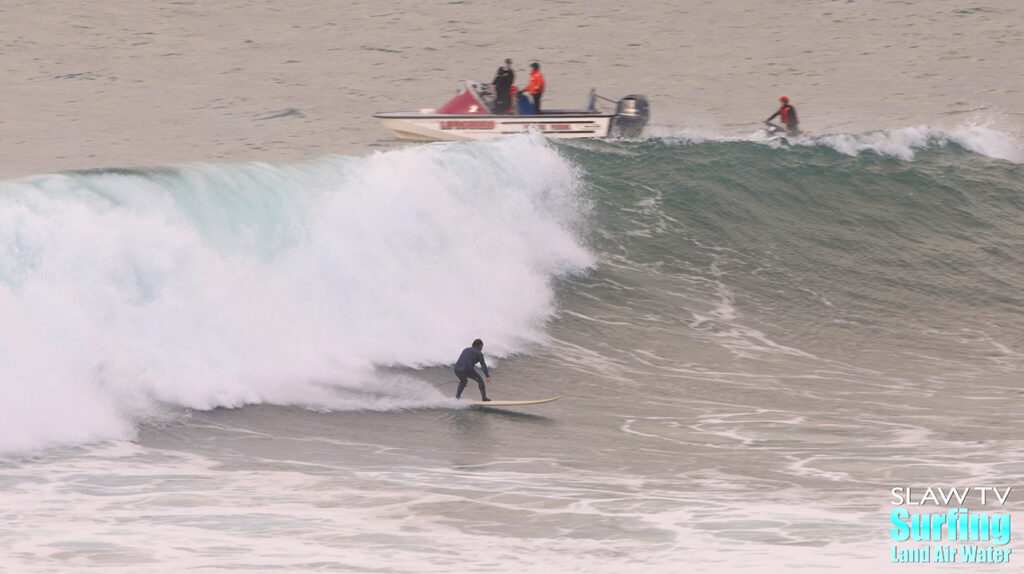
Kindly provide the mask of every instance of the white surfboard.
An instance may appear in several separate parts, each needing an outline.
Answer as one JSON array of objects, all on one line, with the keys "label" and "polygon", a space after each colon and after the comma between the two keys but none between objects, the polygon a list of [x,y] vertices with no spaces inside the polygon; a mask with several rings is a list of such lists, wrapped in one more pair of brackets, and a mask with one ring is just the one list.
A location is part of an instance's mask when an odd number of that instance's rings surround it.
[{"label": "white surfboard", "polygon": [[535,400],[505,401],[501,401],[493,400],[485,402],[483,401],[473,401],[469,403],[471,406],[486,407],[498,407],[519,406],[539,404],[550,402],[560,399],[562,396]]}]

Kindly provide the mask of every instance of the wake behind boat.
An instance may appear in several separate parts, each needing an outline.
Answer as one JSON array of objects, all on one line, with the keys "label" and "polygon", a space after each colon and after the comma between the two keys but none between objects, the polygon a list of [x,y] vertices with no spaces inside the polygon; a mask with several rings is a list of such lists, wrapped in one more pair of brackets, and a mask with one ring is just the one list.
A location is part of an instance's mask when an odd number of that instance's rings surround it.
[{"label": "wake behind boat", "polygon": [[[649,118],[649,107],[645,96],[633,94],[616,101],[601,98],[592,92],[588,108],[584,110],[544,110],[538,114],[534,113],[533,107],[524,93],[517,94],[514,114],[497,114],[495,108],[495,94],[489,85],[467,80],[465,88],[447,103],[436,109],[424,109],[417,112],[386,112],[373,115],[400,139],[444,141],[479,140],[523,132],[533,128],[551,138],[568,138],[639,137]],[[615,112],[603,112],[598,109],[598,99],[615,103]]]}]

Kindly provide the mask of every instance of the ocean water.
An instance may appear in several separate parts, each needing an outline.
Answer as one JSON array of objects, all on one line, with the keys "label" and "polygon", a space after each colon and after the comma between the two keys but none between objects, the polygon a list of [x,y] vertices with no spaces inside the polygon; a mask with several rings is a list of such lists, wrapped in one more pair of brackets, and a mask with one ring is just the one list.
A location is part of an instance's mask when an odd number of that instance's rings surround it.
[{"label": "ocean water", "polygon": [[[637,140],[554,142],[532,134],[474,143],[398,144],[359,120],[334,143],[313,107],[282,115],[251,114],[247,98],[213,104],[228,110],[249,157],[201,127],[187,163],[175,142],[195,118],[142,146],[147,161],[118,164],[117,134],[144,139],[152,124],[112,124],[108,133],[81,128],[95,146],[71,159],[58,152],[83,140],[12,145],[3,165],[53,166],[0,181],[0,572],[579,572],[1015,572],[1017,556],[1009,564],[895,565],[891,549],[932,545],[892,540],[893,488],[1012,487],[1005,504],[967,502],[972,512],[1020,515],[1024,460],[1024,147],[1020,135],[1019,87],[1007,75],[1020,9],[1011,4],[779,2],[766,11],[753,4],[651,5],[662,17],[561,3],[527,15],[475,3],[454,3],[419,14],[446,33],[423,55],[408,47],[431,31],[407,4],[334,7],[287,13],[290,48],[308,55],[324,45],[302,40],[303,22],[332,21],[314,29],[353,30],[351,42],[400,30],[391,52],[374,43],[334,56],[357,67],[382,54],[412,71],[398,79],[368,74],[359,89],[400,94],[418,74],[436,75],[437,57],[485,44],[491,16],[546,32],[571,26],[591,41],[616,27],[639,33],[656,61],[627,68],[616,59],[607,79],[623,85],[649,84],[655,120]],[[745,31],[717,62],[754,74],[735,81],[696,58],[679,65],[703,80],[693,101],[727,118],[732,107],[701,91],[712,81],[766,87],[778,41],[846,86],[829,109],[851,116],[801,113],[810,135],[789,141],[766,139],[752,122],[690,117],[679,79],[659,79],[673,50],[715,53],[714,35]],[[129,3],[71,19],[88,38],[110,38],[115,64],[205,33],[234,13],[269,22],[282,6],[265,1],[203,11],[188,2],[164,8],[140,48],[116,32],[147,28]],[[485,340],[493,399],[562,398],[522,409],[474,409],[455,399],[451,362],[477,336]],[[870,98],[861,66],[891,54],[892,45],[907,49],[907,66],[940,61],[917,77],[878,67],[887,95],[916,93],[868,118],[851,118]],[[833,48],[777,35],[786,24],[824,16]],[[559,39],[535,50],[578,63],[611,47]],[[296,122],[282,131],[315,125],[311,144],[285,153],[266,121]],[[237,53],[215,50],[196,75],[236,64]],[[125,105],[128,118],[162,114],[162,106]],[[38,49],[43,62],[80,36],[71,36]],[[668,25],[692,19],[703,24],[681,40]],[[820,76],[795,74],[795,84],[821,94]],[[139,89],[165,81],[157,70],[139,73]],[[835,46],[863,45],[867,56],[842,58]],[[249,46],[265,59],[279,57],[274,44]],[[38,86],[27,75],[10,93],[29,94]],[[17,55],[30,31],[7,45]],[[6,12],[34,22],[24,6]],[[923,505],[920,511],[945,513],[947,505]],[[170,59],[192,55],[186,43]]]},{"label": "ocean water", "polygon": [[[655,137],[632,141],[554,143],[532,134],[487,142],[423,145],[365,157],[335,156],[292,165],[208,164],[149,171],[101,170],[38,176],[2,184],[2,424],[5,566],[12,571],[179,571],[190,568],[253,571],[676,571],[685,562],[689,571],[882,567],[887,559],[889,489],[905,485],[1017,485],[1023,471],[1022,422],[1024,197],[1020,162],[971,150],[1011,145],[995,133],[951,134],[907,130],[793,142]],[[461,347],[482,336],[494,375],[490,395],[504,400],[564,395],[555,403],[514,411],[472,410],[455,401],[450,364]]]}]

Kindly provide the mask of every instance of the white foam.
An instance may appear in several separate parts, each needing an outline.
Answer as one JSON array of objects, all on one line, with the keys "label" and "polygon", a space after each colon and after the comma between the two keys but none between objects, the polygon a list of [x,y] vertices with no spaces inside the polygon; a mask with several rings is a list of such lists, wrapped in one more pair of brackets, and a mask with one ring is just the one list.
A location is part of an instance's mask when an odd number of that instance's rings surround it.
[{"label": "white foam", "polygon": [[829,135],[809,138],[808,140],[796,140],[798,145],[826,145],[843,154],[854,156],[867,152],[894,157],[908,161],[913,160],[917,152],[934,147],[944,147],[953,143],[969,151],[993,158],[1024,164],[1024,149],[1015,137],[983,125],[965,124],[948,130],[925,126],[910,127],[853,135],[849,134]]},{"label": "white foam", "polygon": [[758,143],[775,148],[825,146],[845,155],[856,156],[866,153],[895,157],[905,161],[913,161],[918,152],[929,149],[945,147],[952,143],[979,155],[1015,163],[1024,163],[1024,144],[1019,136],[998,128],[994,128],[990,122],[970,122],[951,127],[943,128],[926,125],[912,126],[861,133],[811,134],[783,140],[769,137],[760,129],[741,136],[723,134],[719,131],[707,128],[682,128],[652,127],[648,132],[648,138],[664,141],[671,144],[696,145],[707,142],[735,142],[744,141]]},{"label": "white foam", "polygon": [[995,159],[1000,159],[1020,164],[1024,162],[1024,146],[1019,138],[1005,133],[986,124],[972,124],[960,125],[949,132],[950,139],[962,147],[973,152]]},{"label": "white foam", "polygon": [[198,165],[147,173],[92,173],[47,176],[0,184],[0,313],[5,321],[0,340],[0,452],[128,436],[139,419],[159,414],[159,403],[202,409],[265,402],[318,406],[387,408],[436,403],[437,393],[423,382],[383,386],[373,369],[379,366],[420,366],[450,363],[475,336],[486,340],[488,353],[501,356],[544,341],[543,323],[555,312],[551,278],[588,268],[594,260],[576,235],[587,214],[574,168],[540,138],[512,138],[488,143],[420,146],[366,158],[334,157],[297,165]]}]

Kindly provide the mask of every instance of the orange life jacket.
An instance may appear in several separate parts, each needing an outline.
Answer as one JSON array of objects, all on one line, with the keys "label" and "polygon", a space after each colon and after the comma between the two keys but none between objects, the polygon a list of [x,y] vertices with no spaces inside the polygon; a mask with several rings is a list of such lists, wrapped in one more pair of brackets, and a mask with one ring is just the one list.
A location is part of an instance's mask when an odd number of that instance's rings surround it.
[{"label": "orange life jacket", "polygon": [[524,91],[533,95],[542,94],[545,90],[545,80],[543,75],[539,69],[531,71],[529,84],[524,89]]}]

